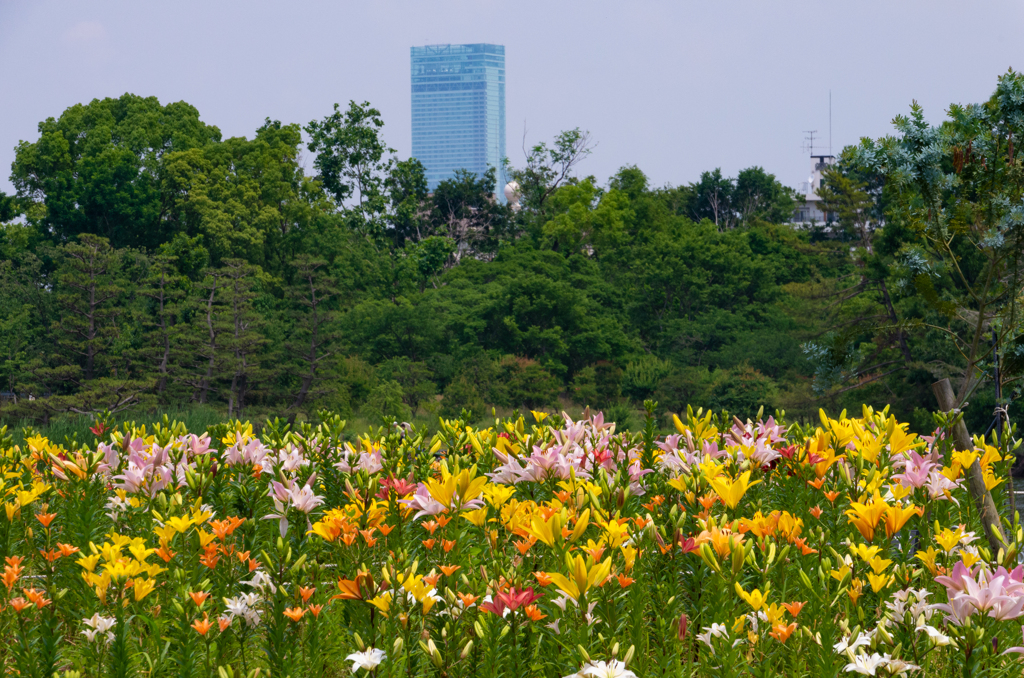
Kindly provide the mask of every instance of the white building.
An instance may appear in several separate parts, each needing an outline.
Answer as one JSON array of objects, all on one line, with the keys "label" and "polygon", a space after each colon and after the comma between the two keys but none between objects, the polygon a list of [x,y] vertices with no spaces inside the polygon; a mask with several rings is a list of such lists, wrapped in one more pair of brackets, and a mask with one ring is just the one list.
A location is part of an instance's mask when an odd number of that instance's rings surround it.
[{"label": "white building", "polygon": [[835,156],[829,155],[811,155],[811,162],[812,171],[808,181],[802,183],[798,191],[803,196],[802,200],[798,198],[791,223],[803,225],[825,224],[827,220],[827,214],[821,210],[818,192],[821,187],[822,175],[825,169],[835,164]]}]

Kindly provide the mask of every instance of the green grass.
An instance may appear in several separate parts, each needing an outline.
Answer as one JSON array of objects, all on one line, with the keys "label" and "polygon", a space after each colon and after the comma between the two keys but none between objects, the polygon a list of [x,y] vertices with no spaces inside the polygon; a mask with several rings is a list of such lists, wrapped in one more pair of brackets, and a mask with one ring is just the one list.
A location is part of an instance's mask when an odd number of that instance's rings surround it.
[{"label": "green grass", "polygon": [[[38,433],[59,444],[66,444],[74,441],[91,447],[95,444],[96,436],[89,430],[94,422],[93,418],[85,415],[67,415],[51,419],[46,425],[29,419],[18,419],[0,418],[0,427],[6,425],[16,445],[24,445],[26,434]],[[114,417],[114,422],[119,425],[128,422],[150,425],[161,421],[165,414],[171,421],[182,421],[190,432],[200,432],[213,425],[227,420],[226,414],[206,405],[196,405],[188,408],[177,408],[153,414],[142,412],[127,411]]]},{"label": "green grass", "polygon": [[[84,415],[66,415],[53,418],[46,424],[27,418],[0,417],[0,427],[6,426],[16,445],[24,445],[26,435],[41,434],[54,443],[72,446],[73,442],[92,448],[96,443],[96,437],[89,429],[94,423],[93,417]],[[130,410],[115,415],[113,423],[121,425],[131,422],[149,427],[161,421],[165,415],[171,421],[182,421],[189,432],[200,433],[215,425],[228,421],[227,410],[208,405],[194,405],[157,412]],[[348,418],[346,432],[349,437],[359,436],[383,424],[375,417],[369,417],[357,412]],[[619,415],[619,430],[640,430],[644,416],[641,411],[619,406],[618,411],[605,413]],[[509,408],[488,408],[486,412],[477,414],[470,424],[481,428],[492,426],[496,417],[510,417],[514,411]],[[418,428],[426,428],[431,435],[439,429],[438,414],[421,410],[414,413],[410,422]],[[278,412],[253,409],[242,419],[252,422],[257,433],[265,420],[282,414]],[[574,419],[582,418],[584,407],[566,400],[559,403],[558,409],[544,408],[548,412],[565,412]],[[534,422],[528,411],[520,410],[529,425]],[[306,415],[299,414],[296,421],[305,421]]]}]

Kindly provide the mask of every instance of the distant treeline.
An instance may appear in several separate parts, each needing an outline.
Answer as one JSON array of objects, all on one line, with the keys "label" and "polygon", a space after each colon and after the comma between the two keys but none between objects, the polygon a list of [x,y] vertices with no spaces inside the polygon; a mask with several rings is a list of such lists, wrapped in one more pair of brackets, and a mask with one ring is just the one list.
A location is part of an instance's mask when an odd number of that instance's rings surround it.
[{"label": "distant treeline", "polygon": [[[0,197],[0,408],[0,420],[135,409],[151,411],[205,403],[233,417],[308,414],[321,407],[368,419],[424,417],[501,409],[591,405],[626,421],[645,399],[657,399],[660,411],[677,411],[688,403],[753,416],[760,406],[810,418],[818,408],[889,402],[918,429],[930,427],[932,363],[949,358],[929,333],[879,332],[877,322],[921,302],[885,286],[888,268],[872,244],[884,229],[885,193],[879,180],[842,163],[828,184],[837,222],[811,231],[788,226],[795,196],[758,166],[726,179],[716,169],[693,185],[653,187],[638,167],[624,167],[604,185],[575,171],[590,150],[590,136],[576,129],[531,149],[523,167],[497,168],[480,177],[462,171],[429,194],[422,166],[415,159],[399,160],[383,141],[381,116],[367,104],[351,104],[303,127],[269,120],[250,138],[225,139],[189,105],[127,95],[74,106],[39,125],[39,138],[19,144],[11,175],[17,193]],[[518,206],[495,200],[497,169],[520,185]],[[302,171],[303,128],[314,160],[312,177]],[[848,367],[854,354],[865,358],[859,370]],[[861,200],[855,217],[843,207]]]}]

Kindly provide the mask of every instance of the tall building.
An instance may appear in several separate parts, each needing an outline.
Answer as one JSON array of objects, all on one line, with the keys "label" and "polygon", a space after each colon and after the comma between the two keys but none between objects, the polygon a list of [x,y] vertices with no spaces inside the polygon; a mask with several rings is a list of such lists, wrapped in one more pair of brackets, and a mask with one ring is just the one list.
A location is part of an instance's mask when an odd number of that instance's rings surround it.
[{"label": "tall building", "polygon": [[504,46],[487,44],[435,45],[411,48],[412,122],[412,155],[425,165],[429,187],[432,191],[442,181],[453,176],[456,170],[465,169],[481,177],[490,166],[496,168],[498,185],[495,191],[501,200],[504,183],[501,170],[506,151],[505,114],[505,67]]}]

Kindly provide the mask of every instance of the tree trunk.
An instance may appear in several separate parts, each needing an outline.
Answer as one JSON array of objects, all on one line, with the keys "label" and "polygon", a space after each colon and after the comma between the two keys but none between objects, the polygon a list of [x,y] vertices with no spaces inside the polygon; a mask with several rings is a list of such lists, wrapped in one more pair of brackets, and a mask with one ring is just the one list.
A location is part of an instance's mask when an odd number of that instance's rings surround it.
[{"label": "tree trunk", "polygon": [[163,394],[166,388],[170,346],[167,319],[165,313],[165,286],[166,282],[164,273],[162,271],[160,280],[159,307],[160,326],[164,342],[164,348],[158,372],[160,376],[158,381],[157,392]]},{"label": "tree trunk", "polygon": [[[1006,543],[999,516],[990,491],[986,488],[981,467],[977,458],[968,470],[968,488],[978,510],[993,557],[997,557],[1000,549],[1004,548]],[[944,379],[933,384],[932,389],[941,410],[949,412],[958,406],[952,387],[948,379]],[[965,425],[961,419],[952,430],[954,448],[961,451],[974,450],[974,445]]]},{"label": "tree trunk", "polygon": [[85,380],[92,380],[94,372],[95,345],[96,335],[96,324],[95,320],[97,303],[96,302],[96,286],[94,276],[90,273],[89,299],[88,328],[88,337],[86,351]]},{"label": "tree trunk", "polygon": [[[890,319],[895,324],[899,322],[884,280],[880,280],[879,284],[882,295],[883,301]],[[897,337],[901,352],[907,365],[912,362],[912,358],[905,334],[902,329],[896,329]]]},{"label": "tree trunk", "polygon": [[216,290],[216,283],[213,285],[207,306],[207,323],[209,334],[209,347],[210,353],[205,377],[202,380],[200,394],[200,403],[205,405],[210,384],[212,379],[216,347],[216,336],[212,320],[212,306]]}]

